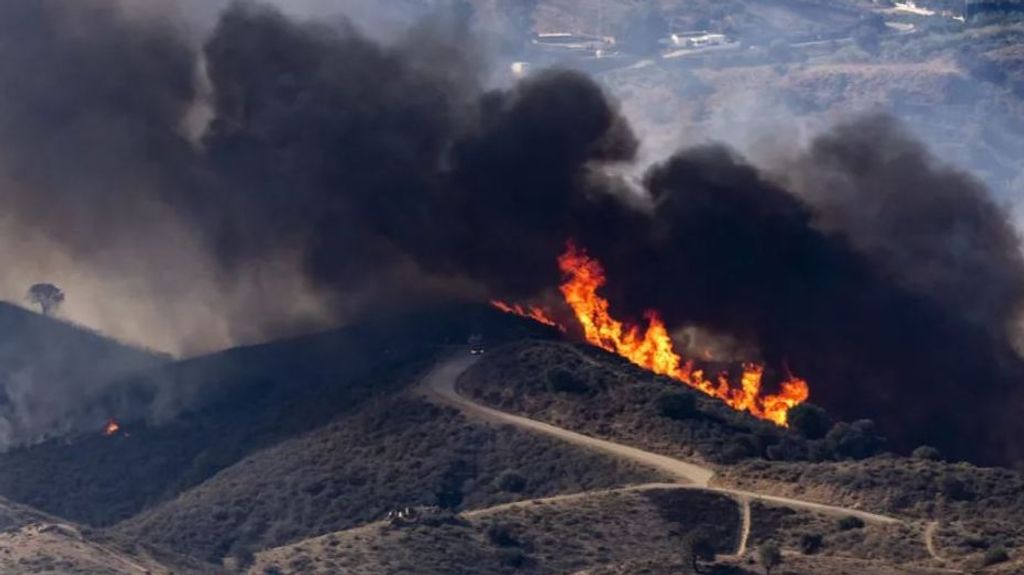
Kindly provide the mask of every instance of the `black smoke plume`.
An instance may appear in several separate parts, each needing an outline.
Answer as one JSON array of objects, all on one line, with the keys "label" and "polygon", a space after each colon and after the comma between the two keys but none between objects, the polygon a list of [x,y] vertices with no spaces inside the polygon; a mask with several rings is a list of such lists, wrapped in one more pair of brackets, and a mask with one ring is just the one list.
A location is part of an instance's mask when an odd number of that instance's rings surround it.
[{"label": "black smoke plume", "polygon": [[[9,0],[0,14],[31,24],[17,29],[42,55],[29,70],[12,52],[0,58],[0,80],[26,73],[62,80],[72,67],[86,76],[77,84],[41,83],[15,101],[44,100],[28,114],[0,110],[5,151],[25,136],[26,145],[3,161],[6,172],[22,174],[33,201],[19,201],[18,216],[87,254],[110,241],[131,241],[134,202],[157,201],[198,234],[226,277],[285,248],[303,254],[302,269],[318,286],[341,293],[361,285],[388,294],[395,269],[415,268],[415,277],[474,282],[489,298],[528,299],[548,293],[561,282],[556,260],[570,237],[602,261],[609,274],[607,293],[617,313],[632,319],[657,308],[672,327],[697,325],[753,343],[775,369],[789,368],[810,381],[814,400],[847,418],[874,417],[900,449],[933,442],[951,454],[986,461],[1019,461],[1021,362],[1011,338],[1024,276],[1017,237],[1001,212],[974,180],[938,163],[888,119],[874,117],[852,122],[822,136],[780,176],[759,169],[721,145],[684,150],[648,170],[639,190],[614,173],[635,160],[639,142],[614,104],[592,80],[576,72],[545,70],[507,89],[483,90],[469,52],[442,22],[414,30],[406,40],[385,46],[369,40],[352,27],[296,23],[259,4],[239,3],[227,8],[204,46],[196,50],[159,22],[141,25],[109,15],[100,34],[61,23],[75,15],[66,1]],[[194,73],[196,60],[204,62],[211,119],[198,143],[182,134],[179,119],[204,91]],[[42,209],[66,196],[85,203],[83,217]],[[123,168],[146,176],[144,190],[122,185]],[[73,119],[73,138],[56,143],[55,135]],[[119,233],[83,241],[95,227]]]}]

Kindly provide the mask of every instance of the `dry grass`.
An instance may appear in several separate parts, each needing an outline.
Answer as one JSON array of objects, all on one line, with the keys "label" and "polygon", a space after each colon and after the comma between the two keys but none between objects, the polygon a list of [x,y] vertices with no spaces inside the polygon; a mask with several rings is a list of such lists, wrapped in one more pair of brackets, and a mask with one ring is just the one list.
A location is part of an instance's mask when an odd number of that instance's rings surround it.
[{"label": "dry grass", "polygon": [[487,513],[467,513],[450,523],[393,528],[383,524],[333,534],[260,553],[250,573],[332,573],[370,574],[375,573],[458,574],[503,573],[570,573],[604,565],[656,558],[663,563],[679,562],[683,536],[695,527],[724,534],[716,540],[724,552],[732,551],[740,519],[734,502],[717,495],[680,489],[643,492],[604,493],[567,501],[529,504]]}]

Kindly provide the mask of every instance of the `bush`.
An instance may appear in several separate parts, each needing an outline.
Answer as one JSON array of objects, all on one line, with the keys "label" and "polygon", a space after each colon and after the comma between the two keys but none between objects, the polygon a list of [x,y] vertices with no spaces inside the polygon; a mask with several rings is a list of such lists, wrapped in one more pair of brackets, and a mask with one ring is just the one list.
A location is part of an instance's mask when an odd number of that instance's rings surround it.
[{"label": "bush", "polygon": [[658,414],[664,417],[676,420],[683,420],[691,418],[696,414],[696,402],[695,398],[692,394],[679,391],[669,391],[663,393],[657,397],[656,404]]},{"label": "bush", "polygon": [[709,534],[699,529],[688,534],[685,539],[683,545],[684,559],[691,564],[692,569],[695,573],[699,572],[699,561],[714,562],[716,558],[716,553],[715,546]]},{"label": "bush", "polygon": [[801,552],[806,555],[812,555],[820,551],[823,546],[823,536],[820,534],[802,534],[799,540],[799,547]]},{"label": "bush", "polygon": [[514,493],[520,493],[525,489],[527,482],[526,478],[521,474],[512,470],[506,470],[497,477],[496,482],[498,488],[505,492]]},{"label": "bush", "polygon": [[497,523],[489,525],[485,533],[487,538],[491,543],[500,547],[518,547],[520,543],[509,526],[504,524]]},{"label": "bush", "polygon": [[836,459],[851,459],[858,460],[865,459],[878,453],[884,443],[883,439],[877,432],[873,421],[866,419],[849,424],[844,422],[837,423],[828,433],[825,439],[826,443]]},{"label": "bush", "polygon": [[936,461],[941,460],[941,454],[936,448],[929,446],[921,446],[913,450],[912,455],[913,459]]},{"label": "bush", "polygon": [[799,461],[806,460],[808,456],[808,452],[805,444],[787,437],[784,437],[778,444],[769,446],[766,451],[767,458],[774,461]]},{"label": "bush", "polygon": [[1003,563],[1009,560],[1009,556],[1005,548],[999,546],[989,549],[984,555],[982,560],[983,566],[988,566]]},{"label": "bush", "polygon": [[770,574],[772,569],[782,563],[782,555],[780,550],[777,545],[771,542],[765,542],[758,548],[757,552],[758,562],[764,567],[766,574]]},{"label": "bush", "polygon": [[939,489],[942,494],[949,499],[955,501],[966,501],[973,498],[965,483],[957,477],[950,474],[945,474],[939,482]]},{"label": "bush", "polygon": [[521,549],[503,549],[499,554],[499,561],[503,566],[517,569],[526,565],[528,561],[527,555]]},{"label": "bush", "polygon": [[792,408],[788,413],[788,421],[790,428],[798,433],[805,438],[814,440],[824,438],[829,431],[832,425],[831,420],[826,411],[822,408],[812,404],[804,403]]},{"label": "bush", "polygon": [[552,391],[557,392],[575,394],[583,394],[588,393],[590,389],[586,382],[570,371],[561,367],[550,370],[547,375],[548,388]]},{"label": "bush", "polygon": [[744,435],[740,435],[730,438],[722,452],[721,463],[732,464],[751,457],[760,456],[762,450],[759,438],[756,436],[748,434]]},{"label": "bush", "polygon": [[855,529],[862,529],[865,525],[864,521],[858,517],[854,516],[846,516],[841,519],[838,524],[839,529],[843,531],[847,531]]}]

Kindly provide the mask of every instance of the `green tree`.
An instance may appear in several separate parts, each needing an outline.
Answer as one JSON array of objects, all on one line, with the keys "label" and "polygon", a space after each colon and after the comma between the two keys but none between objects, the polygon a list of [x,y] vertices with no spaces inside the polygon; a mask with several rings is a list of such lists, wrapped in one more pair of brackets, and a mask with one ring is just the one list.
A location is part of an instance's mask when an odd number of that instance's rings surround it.
[{"label": "green tree", "polygon": [[716,550],[709,535],[705,531],[697,530],[688,534],[684,540],[683,550],[685,560],[690,563],[693,573],[701,573],[700,566],[700,562],[714,562],[716,558]]},{"label": "green tree", "polygon": [[65,294],[56,286],[49,283],[40,283],[34,285],[29,288],[27,295],[28,300],[32,303],[40,306],[42,314],[47,316],[52,315],[65,300]]},{"label": "green tree", "polygon": [[765,570],[766,575],[771,575],[771,570],[782,563],[782,555],[778,546],[772,542],[766,542],[759,546],[757,553],[758,561]]},{"label": "green tree", "polygon": [[990,549],[985,553],[982,562],[984,566],[989,566],[1005,562],[1009,560],[1009,556],[1005,548],[998,546]]}]

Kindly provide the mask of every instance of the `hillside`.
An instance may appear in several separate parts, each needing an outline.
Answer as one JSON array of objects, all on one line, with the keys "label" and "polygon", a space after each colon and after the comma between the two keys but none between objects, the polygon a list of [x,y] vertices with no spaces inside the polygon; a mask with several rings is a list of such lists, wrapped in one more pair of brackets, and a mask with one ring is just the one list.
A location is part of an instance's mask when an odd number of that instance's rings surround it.
[{"label": "hillside", "polygon": [[30,575],[59,573],[65,575],[134,575],[148,573],[155,575],[199,575],[216,573],[215,569],[200,562],[167,553],[143,546],[126,544],[63,522],[35,523],[18,528],[0,531],[0,572]]},{"label": "hillside", "polygon": [[343,573],[362,574],[409,572],[426,574],[523,573],[572,573],[604,565],[635,561],[681,568],[685,532],[699,526],[715,532],[719,553],[735,552],[740,515],[728,498],[664,486],[654,486],[640,490],[621,490],[476,510],[445,518],[425,518],[407,524],[380,522],[299,542],[259,553],[249,573],[260,574],[276,569],[280,573]]},{"label": "hillside", "polygon": [[753,540],[768,538],[791,546],[806,534],[823,535],[826,546],[852,546],[841,554],[891,563],[919,564],[927,558],[919,543],[926,538],[948,564],[977,567],[999,550],[1009,550],[1012,558],[1024,545],[1019,518],[1024,511],[1024,476],[1015,471],[943,462],[939,453],[919,449],[912,458],[882,453],[883,439],[875,435],[869,422],[831,424],[832,429],[806,436],[796,431],[769,427],[681,387],[679,383],[642,372],[602,353],[551,342],[530,342],[509,345],[494,351],[465,374],[459,383],[464,394],[498,409],[609,440],[684,459],[709,462],[716,473],[711,485],[848,507],[897,517],[909,530],[902,535],[890,534],[898,540],[916,540],[917,550],[860,539],[829,537],[809,519],[792,518],[790,512],[775,515],[755,514]]},{"label": "hillside", "polygon": [[[68,519],[92,525],[110,525],[196,485],[257,450],[317,428],[376,397],[393,393],[408,383],[447,343],[464,342],[468,333],[482,330],[496,338],[542,332],[519,319],[471,307],[418,313],[354,326],[334,332],[233,350],[176,363],[124,380],[109,389],[100,402],[121,422],[121,432],[107,438],[98,425],[93,432],[68,436],[0,454],[0,495]],[[121,414],[150,413],[146,419],[129,419]]]},{"label": "hillside", "polygon": [[200,562],[158,550],[148,546],[131,544],[6,500],[0,500],[0,572],[30,575],[43,573],[133,575],[143,571],[156,575],[213,573],[212,569]]},{"label": "hillside", "polygon": [[94,411],[95,403],[111,381],[130,373],[154,367],[166,361],[164,357],[114,341],[92,331],[0,301],[0,449],[84,429],[101,429],[108,415]]},{"label": "hillside", "polygon": [[[752,557],[757,546],[770,542],[783,547],[788,573],[933,574],[938,568],[979,566],[1002,548],[1010,557],[992,572],[1011,573],[1024,541],[1017,526],[1024,494],[1024,478],[1013,472],[946,464],[930,453],[912,459],[879,453],[880,442],[866,426],[837,423],[824,438],[809,437],[748,417],[666,379],[652,375],[602,351],[558,340],[528,321],[476,308],[454,307],[355,326],[335,332],[225,352],[161,368],[156,372],[194,390],[182,416],[164,423],[126,422],[124,432],[110,438],[94,433],[16,450],[0,457],[0,486],[8,497],[105,529],[97,530],[12,505],[9,524],[0,527],[0,568],[6,556],[20,566],[43,571],[60,561],[84,573],[137,563],[154,572],[201,572],[219,564],[253,573],[674,573],[686,567],[685,544],[698,532],[715,542],[717,573],[759,573]],[[631,456],[582,447],[543,430],[489,420],[433,394],[423,376],[453,362],[464,367],[454,391],[467,400],[628,447],[705,466],[714,476],[709,487],[652,468]],[[462,344],[465,332],[482,327],[491,340],[486,355],[471,359]],[[132,377],[121,384],[127,390],[140,381]]]},{"label": "hillside", "polygon": [[491,427],[469,421],[453,410],[438,407],[419,399],[401,397],[382,401],[309,434],[256,453],[173,500],[115,527],[115,532],[134,539],[151,542],[190,556],[214,560],[226,555],[238,555],[380,520],[390,511],[407,507],[436,506],[453,511],[489,506],[522,499],[662,480],[657,473],[512,429]]}]

